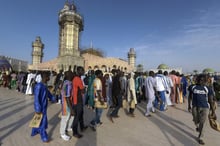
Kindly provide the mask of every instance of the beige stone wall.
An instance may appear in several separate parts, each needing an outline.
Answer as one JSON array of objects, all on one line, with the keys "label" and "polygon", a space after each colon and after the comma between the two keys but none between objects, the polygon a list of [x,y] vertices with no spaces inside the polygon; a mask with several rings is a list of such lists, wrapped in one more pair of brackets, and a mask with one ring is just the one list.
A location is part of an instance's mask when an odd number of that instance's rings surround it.
[{"label": "beige stone wall", "polygon": [[115,68],[115,69],[119,69],[124,71],[127,72],[133,71],[133,67],[129,65],[128,66],[128,62],[124,60],[116,58],[111,57],[105,58],[97,56],[91,54],[85,53],[86,54],[82,54],[83,59],[84,57],[85,63],[85,69],[86,71],[90,69],[100,69],[104,71],[107,70],[107,71],[111,70]]},{"label": "beige stone wall", "polygon": [[[134,68],[130,65],[129,65],[127,61],[116,58],[110,57],[105,58],[101,57],[86,53],[87,54],[83,54],[82,56],[84,60],[84,65],[85,71],[88,71],[90,69],[100,69],[105,72],[106,71],[110,71],[115,68],[115,69],[119,69],[125,72],[135,71],[134,70]],[[59,64],[60,59],[56,58],[55,59],[45,62],[34,65],[29,65],[28,69],[33,70],[53,70],[57,72],[58,72],[60,67],[59,66],[60,62]],[[75,65],[81,65],[82,63],[82,62],[75,62],[71,64],[71,63],[72,61],[63,60],[63,62],[67,62],[67,65],[62,67],[64,67],[64,70],[67,70],[69,66],[72,66],[72,70],[75,63],[77,64]],[[76,58],[75,60],[77,60]],[[69,62],[70,64],[68,64]]]},{"label": "beige stone wall", "polygon": [[55,59],[45,62],[33,65],[29,65],[28,68],[28,70],[50,70],[53,71],[51,70],[58,72],[59,71],[58,68],[57,64],[58,60],[56,57]]}]

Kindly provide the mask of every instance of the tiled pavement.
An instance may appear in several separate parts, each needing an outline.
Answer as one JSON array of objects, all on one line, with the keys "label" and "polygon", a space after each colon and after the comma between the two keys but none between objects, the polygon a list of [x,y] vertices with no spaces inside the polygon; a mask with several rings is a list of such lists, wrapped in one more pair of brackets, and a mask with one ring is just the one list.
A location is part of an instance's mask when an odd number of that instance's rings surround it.
[{"label": "tiled pavement", "polygon": [[[88,128],[83,134],[83,138],[79,139],[73,138],[69,141],[63,141],[60,137],[59,132],[60,118],[59,120],[60,104],[49,104],[48,109],[48,119],[49,123],[47,131],[51,141],[48,143],[42,143],[39,135],[32,137],[30,136],[31,130],[28,126],[29,122],[33,115],[33,96],[29,96],[10,90],[0,87],[0,146],[39,146],[43,145],[52,146],[114,146],[185,146],[197,146],[199,145],[196,140],[197,134],[192,119],[192,115],[186,110],[187,108],[186,103],[177,105],[175,107],[171,107],[165,112],[160,112],[158,111],[151,117],[146,118],[143,114],[145,110],[145,102],[140,103],[135,111],[136,117],[133,118],[126,115],[122,108],[119,113],[120,118],[114,119],[114,123],[112,123],[108,120],[107,115],[108,111],[105,110],[102,117],[103,124],[95,132]],[[207,130],[205,134],[205,142],[207,146],[220,146],[220,133],[210,128],[209,123],[207,123]],[[85,123],[88,124],[94,114],[91,110],[85,108]],[[220,120],[220,111],[218,107],[217,114]]]}]

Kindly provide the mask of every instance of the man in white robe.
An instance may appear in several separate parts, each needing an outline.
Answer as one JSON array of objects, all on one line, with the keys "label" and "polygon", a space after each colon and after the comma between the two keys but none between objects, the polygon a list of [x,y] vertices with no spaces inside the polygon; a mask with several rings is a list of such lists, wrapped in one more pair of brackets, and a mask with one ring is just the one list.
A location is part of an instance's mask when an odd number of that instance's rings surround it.
[{"label": "man in white robe", "polygon": [[152,112],[156,112],[155,111],[153,104],[154,100],[155,100],[156,84],[156,79],[154,77],[154,73],[155,72],[151,71],[150,70],[149,75],[145,80],[145,90],[146,98],[148,99],[148,103],[147,103],[145,116],[151,116],[150,113],[152,109]]},{"label": "man in white robe", "polygon": [[32,95],[33,93],[33,82],[35,82],[35,78],[36,74],[31,72],[30,72],[27,77],[27,78],[26,82],[27,86],[25,94],[28,95]]}]

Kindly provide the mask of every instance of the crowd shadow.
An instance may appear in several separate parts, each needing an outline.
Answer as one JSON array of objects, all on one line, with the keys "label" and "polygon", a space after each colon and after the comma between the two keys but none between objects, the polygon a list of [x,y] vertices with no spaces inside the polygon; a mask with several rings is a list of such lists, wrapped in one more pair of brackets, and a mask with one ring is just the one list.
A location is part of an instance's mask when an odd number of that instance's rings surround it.
[{"label": "crowd shadow", "polygon": [[182,109],[176,106],[171,107],[177,110],[182,111],[186,113],[191,113],[186,109]]},{"label": "crowd shadow", "polygon": [[9,113],[6,113],[0,116],[0,119],[4,119],[14,115],[15,114],[28,107],[29,106],[33,105],[33,103],[28,103],[30,104],[25,104],[25,106],[21,106],[20,108],[17,108],[8,112]]},{"label": "crowd shadow", "polygon": [[[9,104],[9,105],[3,107],[3,106],[1,106],[2,108],[0,108],[0,111],[3,111],[8,109],[17,105],[19,105],[22,104],[24,101],[22,100],[22,101],[14,102],[20,99],[19,99],[13,101],[13,104]],[[11,103],[11,101],[9,103]],[[15,102],[15,103],[14,103]],[[6,104],[6,103],[5,103]],[[1,117],[0,117],[1,118]]]},{"label": "crowd shadow", "polygon": [[49,131],[48,129],[48,135],[50,136],[50,140],[52,140],[52,138],[51,138],[53,133],[54,133],[55,130],[58,126],[60,122],[60,118],[59,117],[60,111],[56,112],[58,113],[55,113],[53,117],[48,120],[48,124],[53,126],[52,127],[52,129],[51,127]]},{"label": "crowd shadow", "polygon": [[[32,118],[34,114],[34,99],[32,98],[27,98],[23,95],[24,96],[14,97],[7,97],[5,98],[1,96],[0,103],[1,107],[0,109],[2,113],[0,116],[0,120],[4,120],[4,125],[0,123],[0,146],[4,144],[4,140],[6,140],[6,138],[11,136],[16,133],[19,129],[23,128],[27,129],[28,124]],[[78,146],[86,146],[84,145],[96,146],[97,144],[97,136],[96,132],[92,131],[92,129],[88,127],[88,129],[81,134],[85,135],[80,139],[72,138],[76,140],[75,145]],[[54,114],[54,111],[52,115],[53,116],[48,119],[48,123],[50,126],[47,131],[48,131],[48,135],[50,140],[53,140],[52,136],[57,134],[57,129],[59,129],[60,120],[59,116],[60,112],[61,111],[56,109]],[[94,118],[95,114],[94,111],[85,107],[84,110],[84,117],[85,125],[89,126],[90,121]],[[52,104],[53,105],[54,104],[49,102],[48,105],[48,110]],[[32,133],[30,132],[26,134],[30,135]],[[68,133],[71,135],[72,137],[72,133]],[[50,114],[49,111],[48,114]],[[12,118],[15,117],[17,118]],[[25,133],[20,133],[23,134]]]},{"label": "crowd shadow", "polygon": [[[1,142],[7,137],[11,135],[20,128],[24,126],[22,125],[27,125],[27,124],[32,118],[34,114],[34,112],[27,111],[27,109],[32,109],[30,108],[34,106],[33,100],[30,101],[30,103],[26,103],[24,97],[21,102],[19,106],[15,106],[19,108],[16,108],[0,116],[0,119],[3,119],[9,121],[7,125],[3,127],[0,128],[1,134],[0,138],[0,142]],[[11,123],[10,122],[9,118],[15,116],[19,116],[16,114],[20,113],[21,111],[20,119]],[[17,103],[15,104],[11,104],[14,105],[19,104]],[[21,103],[24,103],[24,105],[21,105]],[[32,133],[28,133],[29,135]],[[50,106],[49,104],[48,108]],[[22,115],[25,114],[25,116]],[[28,114],[26,113],[28,112]]]},{"label": "crowd shadow", "polygon": [[[193,130],[192,128],[184,123],[184,121],[179,121],[166,115],[166,112],[163,112],[157,111],[154,116],[147,118],[158,127],[164,135],[170,144],[170,146],[175,146],[175,143],[169,138],[169,134],[181,143],[186,146],[193,145],[198,145],[196,141],[192,140],[193,139],[197,140],[196,139],[197,137],[192,134]],[[142,106],[145,104],[139,104],[137,107],[138,110],[144,115],[146,106]],[[182,127],[186,127],[186,129],[184,128]],[[191,132],[188,131],[192,131],[192,132],[191,134]]]},{"label": "crowd shadow", "polygon": [[[88,128],[87,130],[82,133],[83,135],[83,137],[79,139],[78,138],[75,144],[75,146],[97,146],[97,132],[99,131],[98,128],[103,128],[101,127],[96,127],[96,131],[93,131],[90,127],[90,125],[89,127],[91,121],[95,116],[95,111],[92,109],[90,109],[86,107],[84,107],[84,122],[86,126],[87,124]],[[101,121],[104,115],[102,112]]]},{"label": "crowd shadow", "polygon": [[11,101],[15,101],[20,99],[9,98],[11,99],[6,99],[0,100],[0,106],[8,103],[11,103]]},{"label": "crowd shadow", "polygon": [[[8,130],[7,132],[3,134],[0,138],[0,141],[4,141],[2,140],[7,137],[17,130],[23,126],[21,125],[26,125],[26,123],[30,121],[33,115],[33,113],[30,113],[28,114],[20,119],[21,120],[18,120],[9,124],[8,125],[1,128],[0,129],[0,130],[2,133],[7,130]],[[10,112],[9,113],[4,115],[4,117],[8,118],[6,116],[6,115],[11,116],[15,115],[18,111],[22,111],[20,110],[24,109],[24,107],[21,107],[14,110],[15,111],[17,110],[17,112]],[[28,106],[34,105],[32,104]]]}]

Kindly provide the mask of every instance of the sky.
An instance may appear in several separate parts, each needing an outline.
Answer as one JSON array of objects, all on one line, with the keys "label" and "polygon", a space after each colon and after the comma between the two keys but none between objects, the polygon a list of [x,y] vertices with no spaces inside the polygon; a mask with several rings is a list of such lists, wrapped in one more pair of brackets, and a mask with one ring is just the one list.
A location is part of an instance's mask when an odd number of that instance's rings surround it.
[{"label": "sky", "polygon": [[[127,60],[127,54],[130,48],[134,48],[136,53],[136,65],[142,64],[145,70],[155,69],[160,64],[165,64],[172,68],[182,68],[184,72],[193,72],[194,70],[201,71],[206,68],[210,68],[220,72],[220,0],[74,0],[78,13],[83,16],[84,22],[84,29],[81,33],[80,40],[80,48],[88,48],[92,46],[103,51],[106,57],[115,57]],[[66,0],[1,0],[0,9],[0,55],[3,55],[28,61],[30,64],[32,60],[31,51],[32,53],[32,42],[34,42],[37,36],[40,36],[45,46],[44,50],[44,56],[43,61],[47,61],[58,57],[59,36],[58,13],[63,7]]]}]

